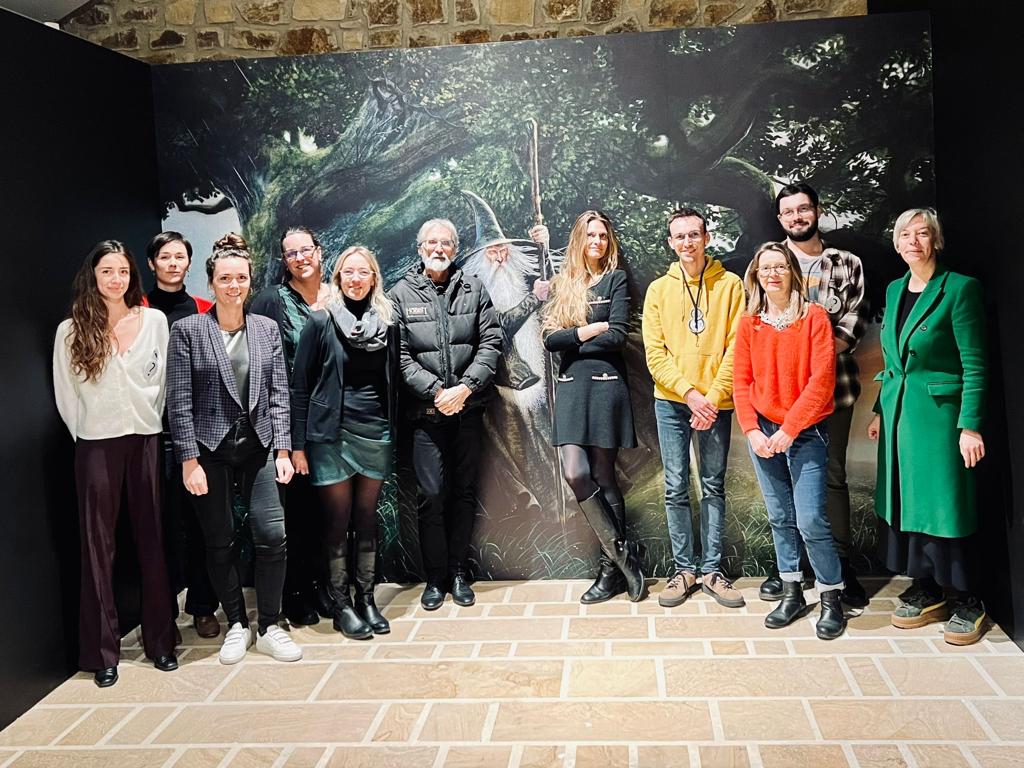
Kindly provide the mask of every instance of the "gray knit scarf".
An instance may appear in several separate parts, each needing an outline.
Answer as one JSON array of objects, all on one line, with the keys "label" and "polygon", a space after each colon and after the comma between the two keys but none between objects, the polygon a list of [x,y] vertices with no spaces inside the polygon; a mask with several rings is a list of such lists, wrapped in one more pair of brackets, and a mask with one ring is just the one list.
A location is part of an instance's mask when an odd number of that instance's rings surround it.
[{"label": "gray knit scarf", "polygon": [[361,318],[357,319],[345,304],[343,300],[331,301],[327,308],[338,331],[351,346],[371,353],[386,348],[388,325],[382,321],[379,314],[372,306],[368,304]]}]

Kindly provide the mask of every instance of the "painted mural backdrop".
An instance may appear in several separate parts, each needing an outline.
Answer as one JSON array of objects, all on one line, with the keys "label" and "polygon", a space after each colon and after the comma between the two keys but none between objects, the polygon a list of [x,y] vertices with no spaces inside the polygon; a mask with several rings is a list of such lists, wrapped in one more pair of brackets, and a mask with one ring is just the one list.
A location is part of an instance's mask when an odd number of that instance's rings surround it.
[{"label": "painted mural backdrop", "polygon": [[[555,454],[548,445],[551,361],[542,351],[536,318],[518,306],[539,274],[558,266],[558,253],[578,212],[595,206],[609,213],[620,231],[635,306],[628,356],[640,448],[621,453],[620,468],[631,528],[646,545],[648,564],[660,576],[670,565],[652,395],[639,334],[639,310],[646,287],[673,259],[665,245],[665,213],[682,203],[708,210],[713,239],[709,250],[741,274],[758,243],[781,238],[771,202],[780,184],[803,179],[820,189],[827,212],[821,221],[830,241],[858,253],[865,262],[872,312],[877,313],[885,284],[903,271],[886,231],[898,211],[934,200],[930,46],[925,16],[888,16],[558,40],[156,67],[154,73],[161,184],[168,222],[211,239],[212,222],[240,227],[263,262],[263,281],[280,279],[277,239],[284,227],[302,223],[317,230],[332,258],[346,245],[362,243],[379,254],[389,286],[417,260],[413,243],[419,223],[436,215],[451,218],[460,227],[462,259],[486,280],[512,340],[488,422],[474,554],[478,575],[486,578],[579,577],[593,572],[596,545],[558,476]],[[774,556],[766,516],[741,433],[736,428],[727,489],[726,568],[733,573],[761,573]],[[870,378],[880,367],[876,325],[858,351],[865,383],[849,451],[856,538],[865,563],[873,545],[874,447],[862,435],[875,393]],[[419,572],[413,477],[401,469],[382,503],[382,537],[389,578],[410,578]],[[479,234],[495,228],[524,241],[508,269],[489,271],[472,252]],[[524,238],[537,218],[538,209],[552,233],[552,258],[543,258]]]}]

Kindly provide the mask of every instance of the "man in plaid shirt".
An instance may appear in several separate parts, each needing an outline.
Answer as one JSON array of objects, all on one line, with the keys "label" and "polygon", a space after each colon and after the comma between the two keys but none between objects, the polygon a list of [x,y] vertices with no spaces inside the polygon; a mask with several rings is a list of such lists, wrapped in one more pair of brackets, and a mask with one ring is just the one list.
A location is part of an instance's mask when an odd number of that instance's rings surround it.
[{"label": "man in plaid shirt", "polygon": [[[827,512],[838,555],[841,560],[845,585],[841,600],[854,607],[865,607],[868,601],[865,592],[849,562],[852,543],[850,498],[846,474],[846,455],[855,401],[860,393],[859,371],[853,352],[865,332],[864,301],[864,278],[861,260],[856,255],[828,245],[821,237],[818,226],[821,209],[817,192],[806,183],[786,185],[778,192],[775,202],[777,216],[788,238],[782,243],[796,258],[804,275],[807,298],[825,308],[832,323],[837,356],[836,361],[835,411],[827,420],[829,434],[827,484]],[[781,599],[782,583],[774,574],[761,586],[761,599]]]}]

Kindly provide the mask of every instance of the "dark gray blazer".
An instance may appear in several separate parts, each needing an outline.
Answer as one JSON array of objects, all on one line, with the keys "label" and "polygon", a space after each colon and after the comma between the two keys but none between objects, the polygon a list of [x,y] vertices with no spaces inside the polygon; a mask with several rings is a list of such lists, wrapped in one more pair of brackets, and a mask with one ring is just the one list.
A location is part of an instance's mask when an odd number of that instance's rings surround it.
[{"label": "dark gray blazer", "polygon": [[246,412],[262,444],[275,450],[290,450],[289,386],[279,330],[274,320],[247,312],[245,316],[249,358],[249,404],[243,409],[232,369],[216,318],[215,309],[209,313],[182,318],[172,326],[168,348],[167,413],[177,461],[182,462],[199,456],[199,444],[214,451],[241,415]]}]

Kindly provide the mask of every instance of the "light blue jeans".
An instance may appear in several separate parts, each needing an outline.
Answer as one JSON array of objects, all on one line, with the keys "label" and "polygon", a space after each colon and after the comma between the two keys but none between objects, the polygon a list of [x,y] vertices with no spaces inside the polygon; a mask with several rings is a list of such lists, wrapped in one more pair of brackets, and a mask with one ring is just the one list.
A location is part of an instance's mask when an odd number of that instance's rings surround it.
[{"label": "light blue jeans", "polygon": [[[768,512],[780,576],[783,581],[802,581],[800,562],[802,540],[816,578],[818,592],[844,588],[841,569],[826,510],[826,480],[828,461],[828,433],[825,420],[802,431],[787,451],[767,459],[750,452]],[[759,428],[770,438],[781,426],[758,414]]]},{"label": "light blue jeans", "polygon": [[664,470],[666,514],[675,570],[697,571],[693,550],[692,519],[689,491],[690,472],[689,468],[691,435],[696,432],[700,465],[699,470],[702,493],[700,519],[702,561],[699,570],[705,574],[720,572],[720,567],[725,510],[725,480],[732,421],[732,410],[722,410],[709,430],[693,430],[690,425],[691,411],[686,404],[655,398],[655,411]]}]

